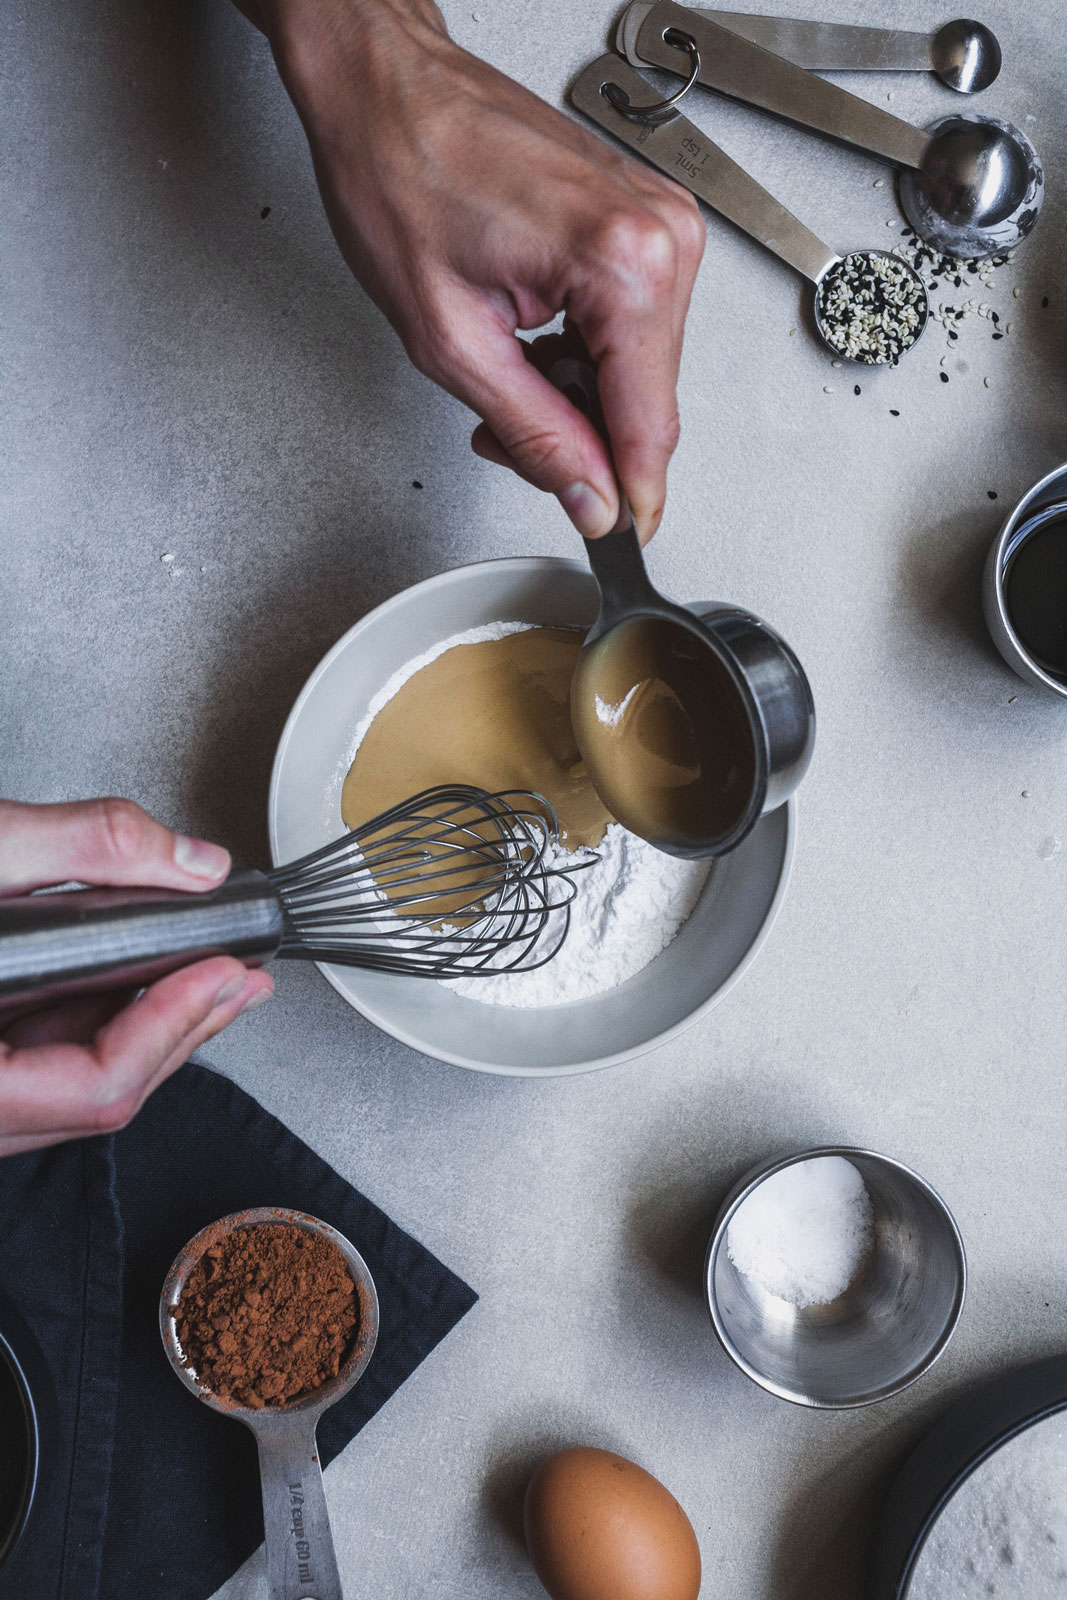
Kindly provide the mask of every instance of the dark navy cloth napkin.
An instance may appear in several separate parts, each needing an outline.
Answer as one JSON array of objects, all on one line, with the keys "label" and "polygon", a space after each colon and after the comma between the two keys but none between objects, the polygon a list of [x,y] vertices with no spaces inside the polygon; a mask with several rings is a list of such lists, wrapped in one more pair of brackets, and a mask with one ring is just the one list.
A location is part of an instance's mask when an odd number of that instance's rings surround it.
[{"label": "dark navy cloth napkin", "polygon": [[206,1600],[263,1539],[256,1450],[248,1429],[198,1403],[180,1384],[164,1356],[158,1329],[158,1299],[167,1268],[183,1244],[204,1225],[232,1211],[270,1204],[303,1210],[333,1225],[356,1245],[372,1272],[380,1299],[380,1335],[369,1368],[353,1391],[322,1417],[317,1434],[324,1466],[340,1452],[477,1300],[474,1292],[235,1084],[204,1067],[189,1063],[152,1096],[133,1123],[115,1137],[91,1139],[0,1161],[0,1288],[21,1314],[44,1354],[55,1386],[54,1470],[24,1540],[0,1576],[2,1600]]}]

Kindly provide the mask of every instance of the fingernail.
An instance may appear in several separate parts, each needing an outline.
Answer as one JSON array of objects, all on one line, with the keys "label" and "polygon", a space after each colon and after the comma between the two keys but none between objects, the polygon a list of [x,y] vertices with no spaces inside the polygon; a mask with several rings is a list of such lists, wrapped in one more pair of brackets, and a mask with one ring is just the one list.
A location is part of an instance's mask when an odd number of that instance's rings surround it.
[{"label": "fingernail", "polygon": [[272,998],[273,990],[257,990],[242,1007],[239,1015],[253,1010]]},{"label": "fingernail", "polygon": [[248,980],[247,975],[236,977],[228,981],[217,994],[214,1001],[214,1008],[222,1007],[233,1001],[246,987]]},{"label": "fingernail", "polygon": [[178,833],[175,838],[173,858],[177,866],[190,875],[212,879],[219,878],[228,872],[230,865],[229,851],[213,843]]},{"label": "fingernail", "polygon": [[582,536],[586,538],[598,537],[610,531],[616,514],[597,490],[587,483],[579,481],[571,485],[559,495],[560,502]]}]

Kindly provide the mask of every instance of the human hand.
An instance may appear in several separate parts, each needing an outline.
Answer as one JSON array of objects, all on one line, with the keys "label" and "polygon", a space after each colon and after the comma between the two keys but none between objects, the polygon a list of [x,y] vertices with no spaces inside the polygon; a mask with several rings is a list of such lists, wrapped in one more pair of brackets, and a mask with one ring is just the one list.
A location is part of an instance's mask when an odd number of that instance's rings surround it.
[{"label": "human hand", "polygon": [[678,439],[676,388],[686,312],[705,239],[696,204],[684,190],[614,149],[451,41],[431,0],[239,0],[268,33],[282,75],[307,130],[320,189],[337,241],[354,274],[397,329],[414,364],[485,419],[472,436],[473,449],[557,496],[583,536],[610,532],[619,512],[615,473],[603,442],[586,418],[536,370],[515,331],[540,328],[564,310],[597,364],[601,400],[617,472],[643,540],[652,536],[663,512],[667,466]]},{"label": "human hand", "polygon": [[[250,971],[234,958],[217,956],[159,979],[131,1003],[129,994],[80,998],[33,1011],[0,1010],[0,1156],[119,1128],[131,1119],[148,1095],[198,1047],[245,1011],[269,998],[274,984],[266,972]],[[229,872],[230,856],[219,846],[170,832],[129,800],[105,799],[58,805],[30,805],[0,800],[0,897],[74,880],[94,885],[137,885],[203,891],[216,887]]]}]

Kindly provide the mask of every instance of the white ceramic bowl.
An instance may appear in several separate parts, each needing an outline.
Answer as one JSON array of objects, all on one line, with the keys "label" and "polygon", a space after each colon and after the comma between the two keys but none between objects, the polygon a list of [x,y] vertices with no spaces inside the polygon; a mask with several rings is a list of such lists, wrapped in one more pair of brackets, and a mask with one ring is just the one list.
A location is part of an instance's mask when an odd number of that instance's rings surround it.
[{"label": "white ceramic bowl", "polygon": [[[726,993],[754,957],[777,913],[787,881],[794,841],[795,815],[792,803],[765,817],[736,851],[715,864],[695,910],[670,946],[639,974],[603,996],[545,1009],[504,1008],[471,1000],[434,982],[325,965],[320,968],[336,990],[370,1021],[419,1052],[469,1068],[518,1075],[574,1073],[621,1063],[662,1044],[692,1024]],[[276,752],[269,798],[270,846],[275,866],[301,855],[341,834],[340,793],[354,731],[372,698],[399,667],[448,636],[500,619],[588,627],[597,609],[596,587],[588,568],[579,561],[532,557],[489,561],[448,571],[403,591],[368,614],[343,636],[312,673],[293,707]]]}]

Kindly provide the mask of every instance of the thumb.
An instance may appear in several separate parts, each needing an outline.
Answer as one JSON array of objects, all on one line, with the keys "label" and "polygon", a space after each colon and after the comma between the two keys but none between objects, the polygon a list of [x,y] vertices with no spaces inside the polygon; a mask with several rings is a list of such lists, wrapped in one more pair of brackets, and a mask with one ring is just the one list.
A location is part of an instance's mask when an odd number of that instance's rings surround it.
[{"label": "thumb", "polygon": [[588,419],[524,358],[521,341],[508,334],[494,350],[496,358],[492,373],[481,370],[462,396],[485,421],[472,437],[472,447],[480,457],[508,466],[537,487],[556,496],[582,536],[591,539],[612,531],[618,516],[619,505],[614,471],[605,445]]}]

